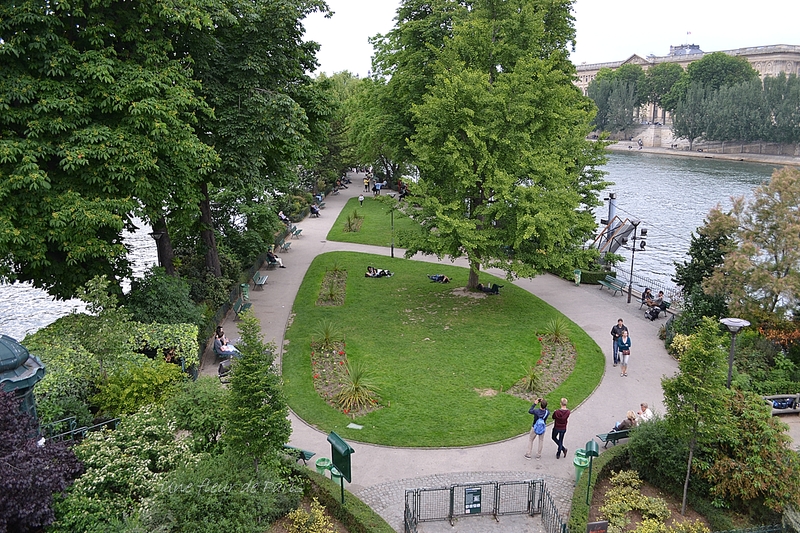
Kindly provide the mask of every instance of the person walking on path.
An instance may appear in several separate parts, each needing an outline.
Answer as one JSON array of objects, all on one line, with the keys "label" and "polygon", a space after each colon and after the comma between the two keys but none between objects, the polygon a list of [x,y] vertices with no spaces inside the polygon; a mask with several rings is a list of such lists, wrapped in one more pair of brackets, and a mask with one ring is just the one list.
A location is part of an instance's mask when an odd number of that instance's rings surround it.
[{"label": "person walking on path", "polygon": [[[526,459],[531,459],[533,444],[537,437],[539,438],[538,450],[535,458],[540,459],[543,447],[546,428],[547,419],[550,413],[547,409],[547,399],[538,398],[536,402],[529,408],[529,413],[534,415],[534,421],[529,436],[528,452],[524,455]],[[537,409],[537,403],[539,406]]]},{"label": "person walking on path", "polygon": [[631,341],[627,327],[617,340],[617,345],[620,353],[621,367],[621,376],[627,377],[627,369],[630,355]]},{"label": "person walking on path", "polygon": [[360,204],[360,206],[364,207],[363,206],[364,196],[365,195],[361,194],[358,196],[358,200]]},{"label": "person walking on path", "polygon": [[369,186],[370,180],[369,176],[365,176],[363,179],[364,188],[364,192],[369,192]]},{"label": "person walking on path", "polygon": [[557,445],[556,459],[560,459],[562,454],[566,458],[568,450],[563,446],[563,442],[566,432],[568,419],[571,413],[567,406],[568,401],[565,397],[560,400],[561,407],[553,412],[554,423],[551,436],[552,439]]},{"label": "person walking on path", "polygon": [[620,363],[619,353],[618,340],[621,336],[623,331],[628,331],[628,329],[623,323],[623,319],[619,318],[616,325],[611,328],[611,333],[613,340],[613,366],[615,367]]}]

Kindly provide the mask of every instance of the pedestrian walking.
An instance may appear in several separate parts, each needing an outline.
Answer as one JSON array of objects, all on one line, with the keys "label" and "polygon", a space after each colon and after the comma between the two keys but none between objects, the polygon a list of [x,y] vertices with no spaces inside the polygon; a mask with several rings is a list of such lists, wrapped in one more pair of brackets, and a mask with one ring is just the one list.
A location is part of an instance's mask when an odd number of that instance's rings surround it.
[{"label": "pedestrian walking", "polygon": [[363,179],[364,188],[364,192],[369,192],[369,188],[370,178],[367,176],[366,175]]},{"label": "pedestrian walking", "polygon": [[567,422],[571,412],[567,407],[568,402],[566,398],[562,398],[560,402],[560,408],[553,412],[554,423],[551,436],[552,439],[557,445],[556,459],[560,459],[561,455],[565,457],[567,456],[567,448],[563,446],[563,442],[567,427]]},{"label": "pedestrian walking", "polygon": [[364,195],[362,194],[360,194],[358,198],[358,200],[361,206],[363,207]]},{"label": "pedestrian walking", "polygon": [[533,444],[537,437],[539,438],[538,450],[535,458],[540,459],[543,446],[547,419],[550,413],[547,409],[547,399],[538,398],[529,410],[529,413],[534,415],[534,421],[529,436],[528,452],[524,455],[526,459],[531,459]]},{"label": "pedestrian walking", "polygon": [[621,376],[627,377],[627,369],[630,355],[631,341],[627,327],[622,333],[617,342],[620,354],[621,370]]},{"label": "pedestrian walking", "polygon": [[611,328],[611,333],[613,340],[613,366],[615,367],[620,363],[619,354],[619,348],[617,342],[621,335],[623,331],[628,331],[628,329],[623,323],[623,319],[619,318],[616,325]]}]

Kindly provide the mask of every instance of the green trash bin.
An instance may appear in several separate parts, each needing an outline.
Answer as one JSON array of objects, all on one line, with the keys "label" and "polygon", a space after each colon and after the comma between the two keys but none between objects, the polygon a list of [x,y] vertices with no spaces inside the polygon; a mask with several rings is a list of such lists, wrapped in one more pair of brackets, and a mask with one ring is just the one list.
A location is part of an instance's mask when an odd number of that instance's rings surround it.
[{"label": "green trash bin", "polygon": [[243,301],[249,301],[249,283],[243,283],[240,285],[240,289]]},{"label": "green trash bin", "polygon": [[576,286],[580,286],[582,271],[579,269],[575,269],[573,273],[574,275],[574,279]]},{"label": "green trash bin", "polygon": [[331,466],[330,470],[331,476],[332,481],[338,486],[342,484],[342,478],[343,478],[342,474],[335,466]]},{"label": "green trash bin", "polygon": [[328,458],[323,458],[318,459],[315,464],[317,473],[324,476],[326,471],[330,470],[332,466],[332,461]]},{"label": "green trash bin", "polygon": [[573,462],[575,467],[575,483],[577,484],[583,472],[589,465],[589,459],[585,457],[585,449],[576,449],[574,458]]}]

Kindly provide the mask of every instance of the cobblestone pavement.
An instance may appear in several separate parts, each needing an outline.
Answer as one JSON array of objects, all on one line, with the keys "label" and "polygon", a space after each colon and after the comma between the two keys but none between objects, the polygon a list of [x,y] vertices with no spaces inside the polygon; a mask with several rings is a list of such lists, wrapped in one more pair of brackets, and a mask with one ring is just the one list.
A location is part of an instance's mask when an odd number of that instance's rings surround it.
[{"label": "cobblestone pavement", "polygon": [[[398,531],[403,531],[403,511],[405,499],[405,490],[410,489],[448,487],[454,484],[463,484],[485,482],[523,481],[534,479],[544,479],[546,487],[564,520],[569,516],[574,483],[572,479],[567,479],[551,476],[532,476],[530,471],[505,471],[503,472],[454,472],[388,482],[356,490],[352,487],[353,492],[379,514],[393,527]],[[498,522],[492,516],[466,516],[455,520],[453,527],[448,520],[420,523],[417,531],[432,532],[462,532],[467,533],[487,531],[501,531],[505,533],[532,532],[540,533],[544,531],[540,516],[514,515],[498,516]]]}]

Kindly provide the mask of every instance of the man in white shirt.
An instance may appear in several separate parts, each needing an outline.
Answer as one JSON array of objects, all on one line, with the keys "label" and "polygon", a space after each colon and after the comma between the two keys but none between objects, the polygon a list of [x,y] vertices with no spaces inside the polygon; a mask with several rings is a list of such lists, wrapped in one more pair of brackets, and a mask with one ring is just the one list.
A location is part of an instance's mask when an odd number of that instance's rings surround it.
[{"label": "man in white shirt", "polygon": [[650,409],[649,410],[648,404],[644,402],[640,404],[640,410],[637,414],[637,420],[639,423],[648,421],[652,419],[654,415]]}]

